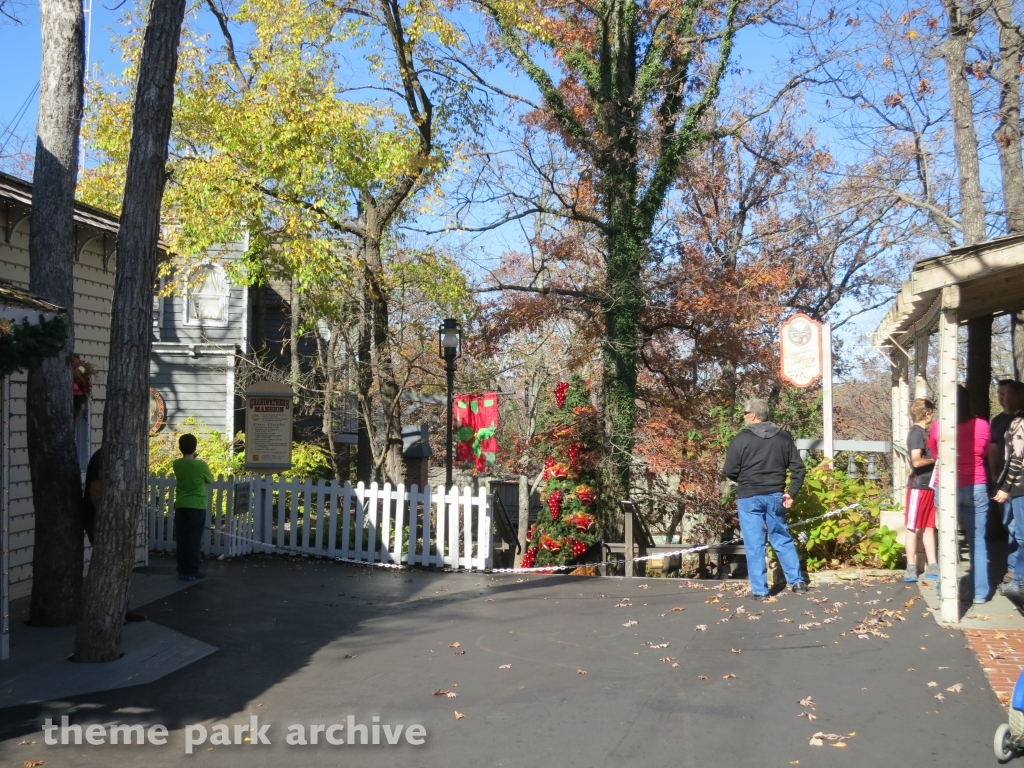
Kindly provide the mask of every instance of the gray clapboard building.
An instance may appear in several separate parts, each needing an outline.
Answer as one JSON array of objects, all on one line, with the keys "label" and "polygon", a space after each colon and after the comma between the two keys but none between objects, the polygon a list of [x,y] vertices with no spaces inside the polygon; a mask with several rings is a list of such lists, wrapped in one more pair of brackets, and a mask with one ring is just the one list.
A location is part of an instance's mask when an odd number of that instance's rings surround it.
[{"label": "gray clapboard building", "polygon": [[[153,316],[153,346],[151,360],[151,421],[176,426],[191,416],[210,429],[228,437],[236,432],[235,366],[237,354],[248,355],[250,344],[250,291],[246,286],[233,283],[228,277],[228,267],[245,252],[245,242],[210,248],[188,281],[172,287],[171,295],[155,296]],[[160,286],[166,293],[166,283]]]}]

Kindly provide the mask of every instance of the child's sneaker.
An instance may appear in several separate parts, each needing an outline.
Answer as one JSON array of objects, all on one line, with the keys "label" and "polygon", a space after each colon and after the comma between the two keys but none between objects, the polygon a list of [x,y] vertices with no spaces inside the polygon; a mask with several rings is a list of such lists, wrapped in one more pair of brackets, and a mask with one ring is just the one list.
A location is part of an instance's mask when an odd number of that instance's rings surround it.
[{"label": "child's sneaker", "polygon": [[904,583],[916,583],[918,580],[918,573],[916,565],[911,564],[907,566],[904,577]]},{"label": "child's sneaker", "polygon": [[937,563],[927,565],[924,575],[925,579],[933,580],[937,580],[939,577],[939,567]]}]

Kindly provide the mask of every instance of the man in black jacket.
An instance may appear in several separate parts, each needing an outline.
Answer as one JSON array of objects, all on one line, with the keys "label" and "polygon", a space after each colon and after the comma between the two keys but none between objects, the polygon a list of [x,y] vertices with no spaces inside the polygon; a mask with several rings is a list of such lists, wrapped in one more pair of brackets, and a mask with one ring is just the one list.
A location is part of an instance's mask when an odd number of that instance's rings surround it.
[{"label": "man in black jacket", "polygon": [[[807,585],[801,576],[799,557],[786,523],[784,510],[790,508],[803,483],[805,467],[790,433],[769,421],[769,408],[764,400],[750,400],[745,404],[744,415],[745,427],[728,446],[723,474],[738,484],[737,491],[739,520],[745,548],[750,584],[754,599],[762,599],[769,594],[765,556],[766,531],[787,580],[795,593],[807,592]],[[786,493],[786,470],[790,473],[789,487]]]}]

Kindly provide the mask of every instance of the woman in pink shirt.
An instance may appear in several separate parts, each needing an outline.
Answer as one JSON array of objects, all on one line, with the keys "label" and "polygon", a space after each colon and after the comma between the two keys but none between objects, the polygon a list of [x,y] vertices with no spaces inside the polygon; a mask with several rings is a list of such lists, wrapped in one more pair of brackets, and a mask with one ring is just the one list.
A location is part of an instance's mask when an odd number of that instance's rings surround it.
[{"label": "woman in pink shirt", "polygon": [[[990,427],[988,421],[972,414],[966,387],[959,386],[957,404],[957,510],[960,521],[964,528],[969,550],[970,568],[967,578],[968,584],[973,584],[974,604],[986,603],[990,598],[986,536],[989,504],[986,459],[990,437]],[[936,444],[934,453],[938,457],[938,422],[933,422],[932,436]],[[939,473],[948,471],[948,467],[940,467]]]}]

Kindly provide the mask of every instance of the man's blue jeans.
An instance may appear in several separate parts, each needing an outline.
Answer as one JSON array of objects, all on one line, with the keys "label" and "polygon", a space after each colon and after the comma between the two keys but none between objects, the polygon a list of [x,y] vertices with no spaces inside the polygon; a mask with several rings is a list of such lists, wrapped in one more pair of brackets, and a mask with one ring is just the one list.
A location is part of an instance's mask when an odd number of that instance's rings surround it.
[{"label": "man's blue jeans", "polygon": [[1001,504],[1003,525],[1008,534],[1007,567],[1007,572],[1016,572],[1016,564],[1018,556],[1019,547],[1016,534],[1015,518],[1011,500]]},{"label": "man's blue jeans", "polygon": [[970,572],[967,579],[969,584],[973,583],[974,600],[987,600],[989,596],[988,562],[986,536],[989,504],[987,485],[978,484],[957,488],[957,509],[959,518],[964,528],[968,546],[970,561]]},{"label": "man's blue jeans", "polygon": [[1024,584],[1024,496],[1013,497],[1007,504],[1011,506],[1013,514],[1014,532],[1018,546],[1018,556],[1016,560],[1014,569],[1015,579],[1019,584]]},{"label": "man's blue jeans", "polygon": [[766,549],[766,532],[782,568],[787,581],[791,586],[804,580],[801,574],[799,556],[793,539],[789,532],[782,503],[783,494],[781,492],[738,499],[739,520],[745,548],[749,581],[754,595],[769,595],[765,555]]}]

